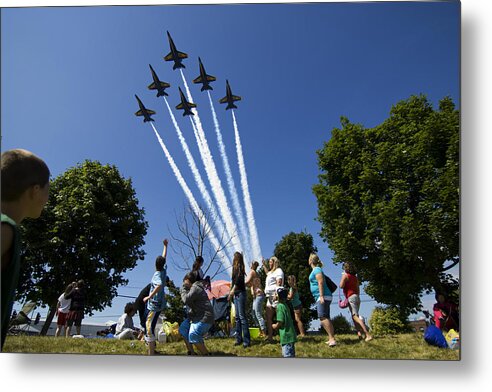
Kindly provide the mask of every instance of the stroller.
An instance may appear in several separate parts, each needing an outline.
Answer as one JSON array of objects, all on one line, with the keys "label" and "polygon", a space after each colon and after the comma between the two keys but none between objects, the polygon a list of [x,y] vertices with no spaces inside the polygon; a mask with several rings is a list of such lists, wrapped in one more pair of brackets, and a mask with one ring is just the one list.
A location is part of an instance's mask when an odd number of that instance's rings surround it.
[{"label": "stroller", "polygon": [[218,280],[210,283],[209,289],[207,290],[208,297],[212,304],[214,312],[214,324],[209,331],[209,335],[215,337],[229,337],[230,333],[230,318],[231,306],[228,300],[228,296],[230,291],[230,281]]},{"label": "stroller", "polygon": [[231,306],[228,300],[228,296],[223,296],[218,298],[212,298],[211,302],[214,312],[214,325],[210,328],[209,335],[215,337],[230,337],[230,318]]}]

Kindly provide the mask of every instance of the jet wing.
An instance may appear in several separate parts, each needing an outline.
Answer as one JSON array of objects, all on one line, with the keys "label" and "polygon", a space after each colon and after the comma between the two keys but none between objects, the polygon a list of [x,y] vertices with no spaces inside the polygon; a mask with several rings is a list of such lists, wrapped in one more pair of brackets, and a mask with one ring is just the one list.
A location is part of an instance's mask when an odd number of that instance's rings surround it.
[{"label": "jet wing", "polygon": [[147,109],[147,111],[146,109],[147,114],[152,115],[156,114],[156,112],[152,110]]},{"label": "jet wing", "polygon": [[202,81],[202,77],[200,76],[198,77],[197,78],[193,80],[193,83],[197,84],[198,83],[203,83]]},{"label": "jet wing", "polygon": [[160,87],[165,88],[171,87],[170,86],[170,84],[165,82],[160,82]]},{"label": "jet wing", "polygon": [[212,82],[212,81],[216,81],[216,78],[214,76],[208,75],[207,76],[207,81]]},{"label": "jet wing", "polygon": [[164,57],[165,62],[166,61],[170,61],[173,60],[173,56],[172,52],[170,53]]},{"label": "jet wing", "polygon": [[157,87],[154,81],[153,83],[151,83],[148,87],[148,89],[152,90],[157,89]]},{"label": "jet wing", "polygon": [[136,112],[135,115],[138,116],[143,116],[144,114],[142,110],[140,110]]},{"label": "jet wing", "polygon": [[233,95],[232,94],[232,99],[233,101],[237,101],[241,100],[241,97]]},{"label": "jet wing", "polygon": [[181,103],[177,105],[176,108],[176,109],[180,110],[184,109],[184,105]]},{"label": "jet wing", "polygon": [[191,108],[196,108],[197,105],[193,103],[190,103],[187,105]]},{"label": "jet wing", "polygon": [[223,103],[227,103],[228,102],[227,97],[225,97],[219,100],[221,101],[218,102]]},{"label": "jet wing", "polygon": [[177,51],[179,52],[177,52],[178,58],[183,59],[188,57],[189,56],[185,53]]}]

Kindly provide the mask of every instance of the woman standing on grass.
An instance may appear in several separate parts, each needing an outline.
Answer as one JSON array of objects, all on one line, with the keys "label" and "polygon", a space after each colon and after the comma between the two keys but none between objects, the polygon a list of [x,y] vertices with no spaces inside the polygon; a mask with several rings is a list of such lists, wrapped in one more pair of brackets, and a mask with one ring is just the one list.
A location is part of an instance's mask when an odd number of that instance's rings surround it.
[{"label": "woman standing on grass", "polygon": [[253,300],[253,313],[258,323],[260,330],[260,336],[265,338],[266,326],[265,321],[263,317],[263,304],[265,300],[265,296],[264,292],[261,287],[261,282],[257,272],[256,271],[259,266],[258,261],[253,261],[251,266],[251,270],[245,280],[246,285],[250,286]]},{"label": "woman standing on grass", "polygon": [[345,296],[348,300],[348,305],[357,333],[360,338],[363,338],[362,333],[365,333],[365,341],[369,341],[373,339],[364,323],[359,316],[360,302],[360,297],[359,282],[357,277],[355,268],[352,263],[345,262],[343,266],[344,270],[339,286],[342,288]]},{"label": "woman standing on grass", "polygon": [[243,255],[239,252],[234,252],[233,263],[231,289],[229,295],[229,302],[233,297],[236,315],[236,341],[234,345],[237,346],[242,344],[244,348],[250,347],[250,338],[249,327],[246,315],[246,298],[247,296],[245,278],[245,269]]},{"label": "woman standing on grass", "polygon": [[302,309],[302,302],[300,301],[298,287],[297,289],[296,277],[293,275],[289,275],[287,281],[288,281],[289,289],[287,298],[292,305],[294,311],[295,321],[299,330],[299,337],[302,338],[305,336],[305,332],[303,324],[301,319]]},{"label": "woman standing on grass", "polygon": [[71,305],[71,299],[65,299],[65,295],[69,293],[77,282],[72,282],[67,286],[65,290],[58,299],[57,310],[57,327],[55,333],[55,337],[60,336],[62,328],[65,328],[65,335],[67,328],[67,318]]},{"label": "woman standing on grass", "polygon": [[266,274],[265,288],[265,292],[267,300],[266,310],[267,326],[267,341],[273,344],[273,330],[272,326],[278,302],[276,296],[277,289],[283,287],[284,281],[284,274],[280,266],[280,260],[273,255],[268,262],[268,268],[267,268],[265,259],[263,263],[263,267]]},{"label": "woman standing on grass", "polygon": [[71,328],[75,323],[77,335],[80,335],[81,329],[81,322],[84,317],[85,301],[86,297],[85,288],[85,284],[83,280],[79,280],[69,293],[64,295],[64,299],[71,299],[71,303],[69,312],[67,318],[66,338],[70,336]]},{"label": "woman standing on grass", "polygon": [[323,265],[317,254],[311,253],[308,262],[312,269],[309,279],[311,292],[314,298],[318,316],[321,324],[329,336],[329,340],[325,343],[330,347],[336,346],[336,343],[334,333],[334,328],[330,318],[330,305],[332,301],[332,294],[327,285],[324,276],[322,268]]}]

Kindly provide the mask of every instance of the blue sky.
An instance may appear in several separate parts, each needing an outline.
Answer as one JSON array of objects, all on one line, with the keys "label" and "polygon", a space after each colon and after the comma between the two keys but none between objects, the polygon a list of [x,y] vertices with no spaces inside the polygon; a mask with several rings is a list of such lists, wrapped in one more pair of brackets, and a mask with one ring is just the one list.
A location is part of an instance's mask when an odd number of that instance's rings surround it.
[{"label": "blue sky", "polygon": [[[244,152],[251,196],[263,255],[271,256],[276,242],[289,232],[305,230],[313,235],[327,273],[338,280],[341,267],[330,264],[332,253],[318,236],[317,207],[311,188],[317,181],[316,150],[322,147],[342,115],[369,127],[380,123],[387,117],[392,104],[413,94],[425,93],[433,103],[449,94],[459,107],[459,2],[429,3],[361,3],[188,6],[52,8],[2,9],[2,53],[1,106],[2,150],[26,147],[46,160],[54,177],[87,158],[116,165],[123,176],[132,178],[141,207],[145,207],[149,228],[145,241],[146,259],[128,274],[129,286],[118,291],[123,295],[136,295],[152,275],[154,258],[161,250],[161,241],[175,224],[174,211],[182,208],[185,198],[150,127],[133,115],[138,108],[133,94],[138,94],[147,107],[157,111],[155,124],[189,184],[193,181],[164,103],[146,88],[151,81],[148,63],[152,64],[161,79],[171,83],[169,102],[173,107],[180,102],[176,87],[183,86],[178,72],[161,59],[170,51],[165,33],[169,29],[179,50],[188,53],[185,72],[222,180],[225,185],[207,98],[190,80],[198,76],[198,55],[209,73],[217,77],[212,94],[237,187],[239,182],[230,112],[216,102],[225,94],[225,79],[229,80],[234,93],[243,97],[236,112]],[[197,161],[199,157],[188,120],[174,112]],[[119,315],[127,299],[116,298],[112,309],[105,310],[97,320],[102,322],[107,315]],[[179,257],[170,253],[170,276],[179,283],[182,273],[172,267]],[[361,313],[368,318],[374,302],[363,303]]]}]

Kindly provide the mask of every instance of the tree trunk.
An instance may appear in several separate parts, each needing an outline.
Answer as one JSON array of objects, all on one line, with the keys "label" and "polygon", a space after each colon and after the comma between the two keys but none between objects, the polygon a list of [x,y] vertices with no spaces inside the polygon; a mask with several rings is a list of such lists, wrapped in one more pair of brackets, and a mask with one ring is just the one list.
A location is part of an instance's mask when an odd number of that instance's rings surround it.
[{"label": "tree trunk", "polygon": [[40,333],[41,336],[46,336],[47,333],[49,328],[51,325],[53,319],[56,312],[56,304],[50,306],[48,315]]}]

